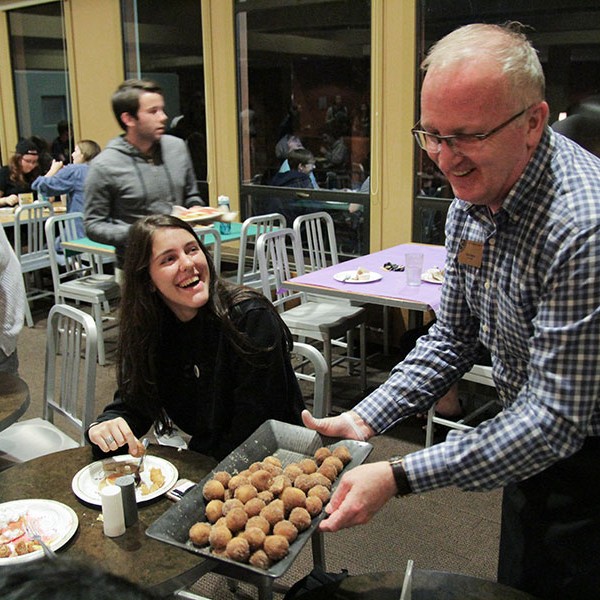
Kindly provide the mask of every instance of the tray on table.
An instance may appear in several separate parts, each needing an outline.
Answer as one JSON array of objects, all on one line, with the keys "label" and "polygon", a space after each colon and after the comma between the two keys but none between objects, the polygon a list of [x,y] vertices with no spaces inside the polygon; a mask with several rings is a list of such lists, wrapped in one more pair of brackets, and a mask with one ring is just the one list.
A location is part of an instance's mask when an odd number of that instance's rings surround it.
[{"label": "tray on table", "polygon": [[233,571],[240,570],[274,578],[282,576],[291,565],[326,514],[324,510],[312,520],[310,527],[299,534],[296,540],[290,545],[289,554],[283,559],[265,570],[212,554],[209,547],[197,547],[190,542],[188,534],[190,527],[196,522],[205,521],[205,502],[202,491],[204,484],[212,478],[215,472],[224,471],[234,474],[248,468],[252,463],[260,461],[271,454],[280,459],[283,467],[307,457],[311,459],[318,448],[326,446],[332,449],[343,444],[349,449],[352,458],[332,486],[332,491],[336,488],[343,474],[365,461],[372,449],[372,444],[365,442],[328,438],[306,428],[273,420],[269,420],[262,425],[241,445],[222,461],[178,502],[171,507],[147,529],[146,534],[153,538],[173,545],[228,566]]}]

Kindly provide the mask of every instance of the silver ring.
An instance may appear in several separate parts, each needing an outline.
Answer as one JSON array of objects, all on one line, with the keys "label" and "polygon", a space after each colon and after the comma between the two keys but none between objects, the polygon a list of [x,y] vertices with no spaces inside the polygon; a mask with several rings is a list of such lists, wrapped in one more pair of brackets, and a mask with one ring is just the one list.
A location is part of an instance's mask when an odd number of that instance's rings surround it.
[{"label": "silver ring", "polygon": [[112,444],[116,441],[115,440],[112,436],[110,436],[106,438],[105,439],[106,444],[110,446]]}]

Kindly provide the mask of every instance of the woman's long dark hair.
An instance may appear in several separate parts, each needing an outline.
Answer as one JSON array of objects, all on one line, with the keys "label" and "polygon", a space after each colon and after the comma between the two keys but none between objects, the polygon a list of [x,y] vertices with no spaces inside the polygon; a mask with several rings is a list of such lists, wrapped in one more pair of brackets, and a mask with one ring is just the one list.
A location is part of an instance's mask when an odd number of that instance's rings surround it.
[{"label": "woman's long dark hair", "polygon": [[281,324],[289,352],[293,345],[292,336],[269,300],[255,290],[227,282],[218,276],[211,256],[188,223],[169,215],[152,215],[140,219],[131,227],[124,264],[124,278],[120,306],[120,324],[117,354],[117,383],[123,398],[144,402],[146,412],[151,418],[159,420],[163,425],[167,425],[166,417],[160,407],[157,385],[157,361],[160,350],[159,346],[166,306],[160,295],[154,291],[149,271],[154,234],[159,229],[182,229],[188,232],[195,238],[206,257],[210,275],[208,303],[200,310],[207,310],[222,323],[236,351],[245,356],[259,356],[272,348],[258,348],[252,344],[248,337],[235,327],[233,313],[237,305],[250,298],[257,299],[274,312]]},{"label": "woman's long dark hair", "polygon": [[14,153],[9,162],[9,179],[14,183],[23,187],[29,186],[40,174],[40,168],[38,164],[32,171],[26,174],[22,171],[21,160],[24,156],[19,153]]}]

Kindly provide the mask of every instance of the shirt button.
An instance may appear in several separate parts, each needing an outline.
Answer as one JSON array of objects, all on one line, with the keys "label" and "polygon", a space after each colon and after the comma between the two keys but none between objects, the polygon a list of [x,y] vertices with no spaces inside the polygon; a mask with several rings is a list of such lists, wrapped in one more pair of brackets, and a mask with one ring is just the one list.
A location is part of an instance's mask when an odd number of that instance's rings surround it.
[{"label": "shirt button", "polygon": [[486,280],[484,286],[486,290],[489,290],[491,286],[491,282],[490,284],[489,280]]},{"label": "shirt button", "polygon": [[489,241],[489,245],[492,246],[496,245],[495,244],[495,238],[491,238]]},{"label": "shirt button", "polygon": [[488,327],[488,326],[484,324],[482,328],[482,329],[484,333],[488,333],[489,328]]}]

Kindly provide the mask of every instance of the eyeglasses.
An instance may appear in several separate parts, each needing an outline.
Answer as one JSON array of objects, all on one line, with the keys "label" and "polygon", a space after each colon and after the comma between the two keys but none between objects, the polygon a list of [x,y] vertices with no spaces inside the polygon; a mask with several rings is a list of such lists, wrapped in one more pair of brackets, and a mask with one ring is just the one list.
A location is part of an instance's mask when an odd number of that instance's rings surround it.
[{"label": "eyeglasses", "polygon": [[477,150],[482,142],[501,130],[520,117],[535,104],[532,104],[511,117],[496,127],[486,133],[464,134],[459,134],[442,136],[414,128],[411,131],[420,148],[431,154],[440,154],[443,140],[457,153],[464,154]]},{"label": "eyeglasses", "polygon": [[39,160],[38,158],[33,158],[29,159],[29,158],[22,157],[22,161],[28,164],[33,165],[37,165]]}]

